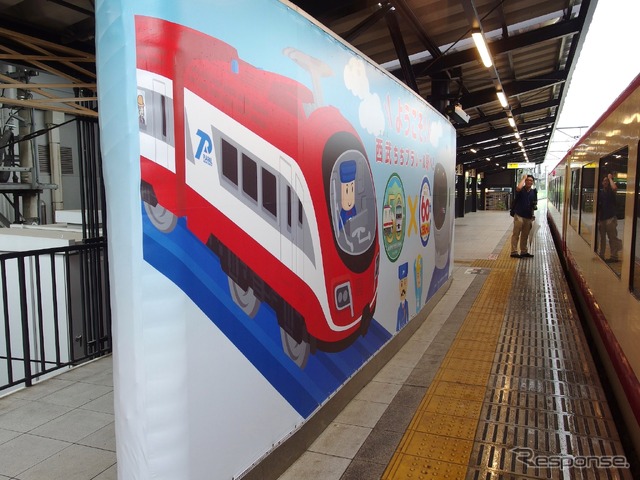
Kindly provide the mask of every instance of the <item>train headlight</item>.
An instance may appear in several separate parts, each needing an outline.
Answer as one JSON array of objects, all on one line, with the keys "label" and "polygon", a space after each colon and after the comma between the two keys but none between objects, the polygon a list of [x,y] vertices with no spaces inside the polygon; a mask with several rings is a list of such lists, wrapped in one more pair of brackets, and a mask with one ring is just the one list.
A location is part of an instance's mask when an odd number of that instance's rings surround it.
[{"label": "train headlight", "polygon": [[353,316],[352,296],[351,291],[350,283],[347,282],[340,285],[336,286],[334,291],[335,301],[336,306],[337,310],[343,310],[350,307],[351,315]]}]

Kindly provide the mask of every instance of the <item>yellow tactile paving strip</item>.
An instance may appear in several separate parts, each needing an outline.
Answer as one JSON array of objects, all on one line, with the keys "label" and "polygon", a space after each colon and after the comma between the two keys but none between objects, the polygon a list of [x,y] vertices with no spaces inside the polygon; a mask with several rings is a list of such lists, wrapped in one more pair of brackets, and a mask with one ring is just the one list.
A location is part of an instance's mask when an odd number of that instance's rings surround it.
[{"label": "yellow tactile paving strip", "polygon": [[509,258],[510,247],[507,243],[496,260],[477,260],[471,263],[471,267],[491,268],[489,274],[468,314],[405,433],[382,478],[390,480],[403,479],[460,479],[466,476],[480,414],[508,301],[518,261]]}]

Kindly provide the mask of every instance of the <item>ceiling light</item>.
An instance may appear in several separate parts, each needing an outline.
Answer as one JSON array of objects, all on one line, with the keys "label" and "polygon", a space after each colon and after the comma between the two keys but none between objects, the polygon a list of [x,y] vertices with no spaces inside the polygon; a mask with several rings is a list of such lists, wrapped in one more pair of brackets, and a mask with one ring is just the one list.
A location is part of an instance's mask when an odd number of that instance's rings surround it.
[{"label": "ceiling light", "polygon": [[519,140],[521,139],[519,138],[521,138],[519,133],[517,130],[515,133],[515,138]]},{"label": "ceiling light", "polygon": [[514,121],[513,117],[508,117],[508,121],[510,126],[513,128],[515,128],[516,124],[515,123],[515,119]]},{"label": "ceiling light", "polygon": [[477,149],[473,148],[472,148],[469,150],[473,153],[477,153]]},{"label": "ceiling light", "polygon": [[486,43],[483,35],[481,31],[477,30],[472,32],[472,37],[475,43],[477,49],[479,53],[484,66],[488,68],[492,66],[492,60]]},{"label": "ceiling light", "polygon": [[509,104],[508,103],[506,96],[504,92],[500,90],[501,91],[497,91],[497,96],[503,108],[507,108]]}]

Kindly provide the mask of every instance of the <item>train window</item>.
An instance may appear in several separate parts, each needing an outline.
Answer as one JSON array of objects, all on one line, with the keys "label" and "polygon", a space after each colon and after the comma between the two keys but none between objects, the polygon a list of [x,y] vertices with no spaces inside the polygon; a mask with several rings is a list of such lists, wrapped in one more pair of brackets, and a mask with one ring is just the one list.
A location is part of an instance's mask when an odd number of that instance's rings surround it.
[{"label": "train window", "polygon": [[161,101],[162,123],[162,137],[166,139],[167,133],[167,118],[166,101],[166,97],[163,95],[161,95]]},{"label": "train window", "polygon": [[242,154],[242,187],[244,192],[250,197],[257,202],[258,198],[258,194],[257,189],[258,185],[257,176],[257,166],[256,162],[245,154]]},{"label": "train window", "polygon": [[225,140],[221,138],[222,170],[222,174],[235,185],[238,186],[238,170],[237,149]]},{"label": "train window", "polygon": [[597,232],[595,249],[597,253],[610,267],[617,275],[621,276],[621,266],[623,247],[623,235],[625,219],[625,205],[628,157],[628,148],[626,147],[600,159],[599,168],[597,207]]},{"label": "train window", "polygon": [[574,169],[571,173],[571,179],[572,177],[571,186],[571,207],[569,211],[570,219],[570,224],[577,230],[579,230],[579,216],[580,206],[579,202],[580,186],[580,175],[581,171],[578,169]]},{"label": "train window", "polygon": [[586,242],[590,245],[591,241],[594,223],[595,176],[596,166],[595,162],[582,166],[581,177],[580,208],[580,218],[579,233]]},{"label": "train window", "polygon": [[287,224],[290,228],[291,227],[292,221],[292,203],[291,186],[287,185],[287,199],[286,197],[287,204]]},{"label": "train window", "polygon": [[303,224],[303,208],[301,200],[298,200],[298,222],[301,227]]},{"label": "train window", "polygon": [[269,212],[275,217],[277,218],[277,181],[275,175],[263,168],[261,170],[262,176],[262,202],[263,208]]},{"label": "train window", "polygon": [[[639,220],[640,214],[640,173],[636,168],[636,176],[635,195],[632,237],[631,260],[630,288],[632,292],[636,297],[640,298],[640,224]],[[640,149],[640,142],[636,150]],[[636,159],[636,166],[638,163],[638,159]]]},{"label": "train window", "polygon": [[369,250],[375,238],[376,221],[374,204],[375,200],[375,195],[368,162],[362,153],[356,150],[347,150],[340,155],[333,165],[328,189],[331,209],[331,216],[336,240],[341,250],[348,255],[357,256]]}]

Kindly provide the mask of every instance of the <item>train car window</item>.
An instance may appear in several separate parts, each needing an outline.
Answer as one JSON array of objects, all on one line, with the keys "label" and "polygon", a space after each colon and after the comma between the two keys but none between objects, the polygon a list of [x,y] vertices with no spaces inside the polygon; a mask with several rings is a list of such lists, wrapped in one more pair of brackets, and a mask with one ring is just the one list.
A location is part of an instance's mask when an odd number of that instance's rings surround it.
[{"label": "train car window", "polygon": [[269,212],[275,217],[277,218],[277,181],[275,175],[263,168],[261,169],[262,185],[262,202],[263,208]]},{"label": "train car window", "polygon": [[298,222],[301,227],[303,224],[303,209],[301,200],[298,200]]},{"label": "train car window", "polygon": [[623,247],[623,236],[625,220],[625,204],[627,177],[628,148],[626,147],[600,159],[598,173],[597,222],[597,232],[595,249],[599,257],[603,259],[617,275],[621,275],[621,266]]},{"label": "train car window", "polygon": [[144,132],[147,132],[147,126],[150,119],[147,114],[148,114],[148,102],[147,98],[150,97],[147,89],[138,88],[137,102],[138,108],[139,129]]},{"label": "train car window", "polygon": [[257,189],[258,185],[257,174],[257,166],[256,162],[245,154],[242,154],[242,187],[244,192],[250,197],[257,202],[258,198],[258,194]]},{"label": "train car window", "polygon": [[574,169],[571,173],[571,207],[569,211],[570,219],[570,223],[573,228],[577,231],[579,230],[580,206],[579,202],[580,192],[580,176],[581,171],[578,169]]},{"label": "train car window", "polygon": [[[640,222],[638,221],[640,216],[640,173],[636,168],[635,195],[632,236],[631,260],[630,288],[631,292],[638,298],[640,298]],[[636,151],[637,153],[640,148],[640,142]],[[638,163],[639,158],[636,158],[636,166]]]},{"label": "train car window", "polygon": [[222,170],[223,176],[237,186],[238,184],[238,168],[237,149],[225,140],[221,138]]},{"label": "train car window", "polygon": [[161,102],[162,124],[162,137],[166,139],[167,133],[167,118],[166,101],[166,97],[163,95],[161,95]]},{"label": "train car window", "polygon": [[375,195],[369,167],[366,159],[362,153],[356,150],[349,150],[341,154],[333,165],[330,179],[329,188],[332,221],[334,229],[334,234],[340,249],[348,255],[357,256],[367,251],[371,246],[375,237],[376,218],[374,205]]},{"label": "train car window", "polygon": [[582,167],[581,178],[580,207],[580,218],[579,233],[586,242],[590,245],[593,231],[594,221],[595,178],[596,164],[590,163]]},{"label": "train car window", "polygon": [[286,191],[287,197],[286,199],[287,203],[287,223],[288,227],[291,227],[292,223],[292,203],[291,186],[288,185],[287,188],[287,193]]}]

